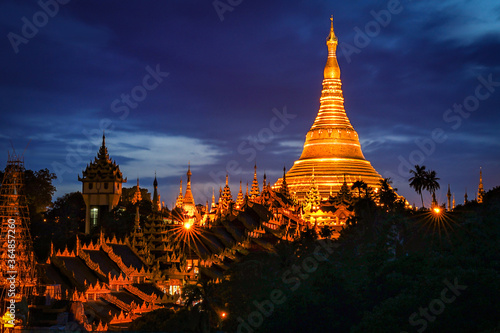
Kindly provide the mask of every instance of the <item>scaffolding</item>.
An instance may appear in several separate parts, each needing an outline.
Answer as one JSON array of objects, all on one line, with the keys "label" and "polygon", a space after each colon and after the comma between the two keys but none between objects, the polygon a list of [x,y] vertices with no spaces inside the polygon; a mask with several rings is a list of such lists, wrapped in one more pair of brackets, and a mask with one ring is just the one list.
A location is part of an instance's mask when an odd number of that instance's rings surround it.
[{"label": "scaffolding", "polygon": [[9,318],[9,313],[12,313],[12,304],[14,304],[15,322],[16,328],[27,325],[28,317],[28,305],[32,303],[36,290],[37,281],[34,251],[29,229],[29,213],[24,184],[24,160],[14,152],[8,154],[8,159],[0,191],[0,218],[1,224],[0,245],[0,276],[1,302],[0,307],[2,319],[1,331],[8,330],[10,325],[5,325],[5,318]]}]

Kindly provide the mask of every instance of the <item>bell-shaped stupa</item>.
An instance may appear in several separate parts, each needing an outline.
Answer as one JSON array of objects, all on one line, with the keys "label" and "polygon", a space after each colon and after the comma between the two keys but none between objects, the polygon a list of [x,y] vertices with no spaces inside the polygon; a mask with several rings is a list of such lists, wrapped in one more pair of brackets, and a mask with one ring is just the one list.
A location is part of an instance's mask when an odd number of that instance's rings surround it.
[{"label": "bell-shaped stupa", "polygon": [[[316,118],[311,128],[307,134],[302,154],[287,173],[286,178],[290,192],[295,194],[298,200],[303,200],[311,185],[311,180],[314,174],[315,183],[318,188],[322,198],[326,198],[332,193],[338,193],[345,179],[349,185],[358,180],[362,180],[369,186],[375,188],[379,187],[379,183],[382,178],[365,158],[362,152],[357,132],[353,128],[346,114],[340,76],[340,69],[337,61],[336,50],[338,43],[333,27],[333,18],[331,18],[331,28],[326,42],[328,49],[328,56],[324,72],[323,88],[320,100],[320,107]],[[277,185],[281,184],[282,179],[278,179]]]}]

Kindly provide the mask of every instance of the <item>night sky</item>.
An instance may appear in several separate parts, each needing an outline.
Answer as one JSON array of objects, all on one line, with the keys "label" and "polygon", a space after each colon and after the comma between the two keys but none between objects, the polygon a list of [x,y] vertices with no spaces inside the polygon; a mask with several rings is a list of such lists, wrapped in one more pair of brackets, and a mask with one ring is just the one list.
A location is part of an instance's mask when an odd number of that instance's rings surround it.
[{"label": "night sky", "polygon": [[462,203],[466,187],[470,198],[474,200],[481,166],[486,191],[500,184],[500,5],[497,0],[457,1],[317,1],[208,0],[204,1],[60,1],[56,9],[55,0],[13,1],[0,3],[1,66],[0,85],[0,166],[4,168],[11,142],[20,154],[31,140],[24,157],[26,169],[47,168],[58,175],[56,196],[82,189],[77,177],[97,153],[104,128],[108,151],[128,179],[127,188],[135,185],[137,176],[151,192],[155,170],[158,178],[160,195],[170,209],[177,195],[180,177],[186,182],[187,165],[191,163],[193,190],[196,202],[204,204],[224,183],[227,169],[234,198],[237,193],[240,180],[251,183],[256,159],[260,183],[264,170],[272,183],[300,157],[305,137],[318,111],[323,71],[327,55],[326,41],[332,13],[339,44],[338,55],[347,114],[359,135],[365,156],[383,177],[391,177],[398,192],[414,204],[421,200],[408,185],[407,165],[422,164],[437,172],[441,186],[436,198],[444,203],[449,183],[458,203]]}]

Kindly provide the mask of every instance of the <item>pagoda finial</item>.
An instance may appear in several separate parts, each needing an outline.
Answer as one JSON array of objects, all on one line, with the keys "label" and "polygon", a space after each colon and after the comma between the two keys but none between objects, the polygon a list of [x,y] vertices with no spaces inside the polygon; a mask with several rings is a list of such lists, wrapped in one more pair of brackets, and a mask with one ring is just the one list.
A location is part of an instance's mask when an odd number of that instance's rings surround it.
[{"label": "pagoda finial", "polygon": [[107,161],[111,162],[107,149],[107,148],[105,145],[105,135],[103,130],[102,144],[100,148],[98,153],[97,160],[106,161]]},{"label": "pagoda finial", "polygon": [[182,178],[180,179],[179,192],[178,197],[177,197],[175,205],[177,207],[182,207],[183,203],[182,185]]},{"label": "pagoda finial", "polygon": [[226,181],[225,185],[228,186],[228,173],[226,173]]},{"label": "pagoda finial", "polygon": [[258,180],[257,177],[257,167],[255,162],[254,169],[254,176],[250,192],[250,195],[251,199],[254,199],[259,196],[260,193]]},{"label": "pagoda finial", "polygon": [[330,19],[331,23],[331,26],[329,35],[327,39],[327,44],[330,43],[337,43],[338,40],[337,39],[334,32],[333,23],[333,14],[332,14]]},{"label": "pagoda finial", "polygon": [[336,50],[338,42],[337,38],[335,35],[333,27],[333,14],[330,19],[331,21],[331,26],[329,34],[326,41],[327,46],[328,50],[328,56],[324,71],[324,79],[340,79],[340,69],[337,60],[336,54]]},{"label": "pagoda finial", "polygon": [[188,162],[187,180],[186,189],[185,195],[183,201],[184,208],[192,213],[194,213],[195,208],[195,204],[194,199],[191,188],[191,178],[192,174],[190,168],[190,162]]},{"label": "pagoda finial", "polygon": [[187,184],[190,188],[191,180],[192,172],[190,170],[190,162],[188,162],[188,170],[186,174],[187,176]]},{"label": "pagoda finial", "polygon": [[240,178],[240,186],[239,191],[237,196],[236,205],[237,203],[237,208],[241,208],[243,206],[244,200],[242,189],[242,181]]}]

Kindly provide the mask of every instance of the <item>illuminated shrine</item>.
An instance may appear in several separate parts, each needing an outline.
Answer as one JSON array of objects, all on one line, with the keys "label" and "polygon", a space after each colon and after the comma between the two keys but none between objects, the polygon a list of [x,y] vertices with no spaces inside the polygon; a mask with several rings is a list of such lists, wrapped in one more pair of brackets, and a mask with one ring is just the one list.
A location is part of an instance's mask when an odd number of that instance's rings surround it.
[{"label": "illuminated shrine", "polygon": [[[339,193],[345,178],[349,185],[358,180],[362,180],[370,187],[377,188],[382,178],[365,158],[362,152],[358,136],[347,116],[344,107],[344,100],[340,75],[340,69],[337,61],[336,52],[338,41],[333,28],[333,17],[330,32],[327,38],[328,56],[324,72],[323,87],[321,95],[319,112],[311,128],[307,134],[302,154],[287,173],[286,178],[290,192],[295,194],[298,200],[303,201],[311,186],[311,180],[314,172],[315,183],[323,200],[331,193]],[[283,178],[280,178],[274,186],[280,186]]]}]

